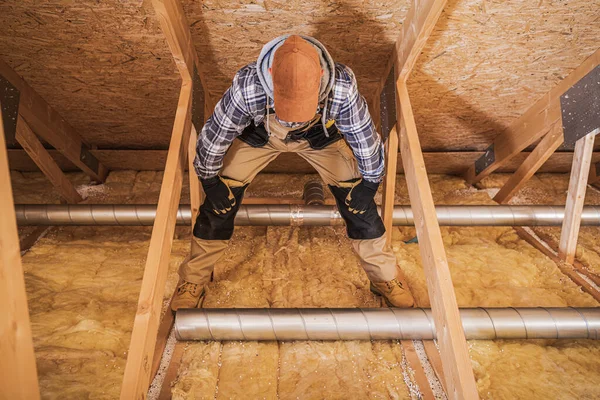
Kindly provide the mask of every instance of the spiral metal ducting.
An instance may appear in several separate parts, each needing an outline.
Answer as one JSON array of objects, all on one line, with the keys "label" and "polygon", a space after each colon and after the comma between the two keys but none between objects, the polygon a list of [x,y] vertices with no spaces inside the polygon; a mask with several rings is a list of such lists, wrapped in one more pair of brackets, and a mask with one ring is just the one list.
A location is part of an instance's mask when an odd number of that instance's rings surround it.
[{"label": "spiral metal ducting", "polygon": [[[430,340],[436,338],[434,320],[430,309],[415,308],[407,309],[389,308],[317,309],[313,308],[297,309],[239,309],[181,309],[176,313],[175,328],[177,340],[258,340],[263,341],[284,340],[376,340],[413,339]],[[467,340],[468,339],[600,339],[600,308],[464,308],[459,311]]]},{"label": "spiral metal ducting", "polygon": [[[156,213],[156,205],[94,204],[79,204],[75,205],[15,205],[18,225],[101,225],[146,226],[153,224]],[[437,217],[440,225],[445,226],[561,226],[564,214],[564,207],[543,205],[529,206],[502,205],[494,206],[457,206],[436,206]],[[343,221],[335,206],[323,205],[241,205],[234,223],[239,226],[319,226],[344,225]],[[397,226],[414,226],[413,214],[410,206],[395,206],[393,216],[393,224]],[[585,206],[581,216],[581,226],[600,226],[600,206]],[[190,205],[180,205],[177,215],[177,225],[189,225],[191,216]]]}]

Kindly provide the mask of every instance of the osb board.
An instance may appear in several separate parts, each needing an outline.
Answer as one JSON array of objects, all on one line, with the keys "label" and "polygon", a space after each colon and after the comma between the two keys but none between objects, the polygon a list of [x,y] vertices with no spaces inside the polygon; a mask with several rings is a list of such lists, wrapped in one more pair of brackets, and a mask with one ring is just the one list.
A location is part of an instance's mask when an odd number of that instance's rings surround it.
[{"label": "osb board", "polygon": [[106,0],[101,2],[93,0],[50,0],[41,2],[36,0],[3,0],[0,4],[0,57],[18,73],[90,143],[103,147],[134,148],[166,148],[169,142],[180,84],[178,75],[165,39],[149,1]]},{"label": "osb board", "polygon": [[599,47],[600,26],[598,22],[600,0],[578,0],[570,1],[538,0],[449,0],[409,80],[409,89],[423,149],[484,150],[494,138]]},{"label": "osb board", "polygon": [[[92,153],[111,170],[163,170],[165,165],[167,150],[93,150]],[[429,173],[459,175],[470,165],[484,153],[482,152],[450,152],[446,153],[424,152],[424,159]],[[292,153],[281,155],[265,168],[264,172],[295,173],[311,173],[315,170],[300,157]],[[540,172],[570,172],[573,153],[559,152],[552,155],[548,161],[541,167]],[[9,163],[12,170],[25,171],[39,171],[37,167],[22,150],[9,150]],[[524,152],[499,169],[498,172],[514,172],[529,153]],[[76,171],[75,166],[54,150],[49,151],[64,171]],[[600,152],[593,154],[593,162],[600,162]],[[402,164],[399,159],[397,172],[402,172]]]},{"label": "osb board", "polygon": [[407,0],[346,0],[342,2],[315,0],[301,1],[245,0],[237,2],[228,2],[220,0],[182,0],[192,31],[193,38],[202,64],[201,68],[206,77],[210,93],[218,98],[231,83],[231,79],[237,70],[246,64],[256,60],[263,45],[271,39],[284,34],[299,33],[315,37],[325,45],[335,61],[349,65],[355,72],[362,92],[370,97],[374,91],[391,53],[409,4]]},{"label": "osb board", "polygon": [[[47,2],[7,0],[0,4],[0,55],[14,68],[91,143],[104,148],[130,148],[165,149],[168,144],[179,85],[179,78],[149,0],[109,0],[99,3],[92,0],[51,0]],[[542,1],[514,0],[510,1],[450,0],[409,82],[411,94],[424,150],[483,150],[499,132],[596,49],[600,26],[597,22],[600,0]],[[182,0],[210,92],[218,98],[228,86],[236,70],[256,58],[263,44],[277,35],[294,32],[312,35],[323,41],[335,59],[352,67],[356,73],[361,92],[370,100],[399,33],[409,1],[347,0],[343,2],[248,0],[238,2]]]}]

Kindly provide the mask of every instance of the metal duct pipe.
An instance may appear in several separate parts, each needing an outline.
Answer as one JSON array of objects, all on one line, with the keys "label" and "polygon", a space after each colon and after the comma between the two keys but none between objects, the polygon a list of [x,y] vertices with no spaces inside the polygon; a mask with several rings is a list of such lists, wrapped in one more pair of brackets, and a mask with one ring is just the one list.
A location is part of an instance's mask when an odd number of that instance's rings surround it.
[{"label": "metal duct pipe", "polygon": [[[430,309],[371,308],[367,309],[317,309],[313,308],[295,309],[181,309],[176,314],[175,324],[176,336],[178,340],[368,340],[415,339],[429,340],[436,338],[434,322]],[[600,339],[600,308],[464,308],[459,311],[467,339],[573,339],[577,338]]]},{"label": "metal duct pipe", "polygon": [[304,186],[303,194],[302,198],[304,199],[306,205],[323,205],[325,201],[325,197],[323,183],[319,180],[309,180]]},{"label": "metal duct pipe", "polygon": [[[75,205],[15,205],[18,225],[120,225],[124,226],[153,225],[157,205],[83,204]],[[561,226],[565,207],[544,205],[530,206],[472,206],[436,206],[437,217],[440,225],[445,226]],[[335,206],[324,205],[318,206],[288,205],[241,205],[235,222],[238,226],[287,226],[291,225],[319,226],[344,225],[343,221]],[[393,224],[399,226],[414,226],[413,215],[410,206],[395,206],[393,216]],[[600,206],[584,206],[581,218],[581,226],[600,226]],[[190,225],[190,205],[181,205],[178,210],[177,223],[183,225]]]}]

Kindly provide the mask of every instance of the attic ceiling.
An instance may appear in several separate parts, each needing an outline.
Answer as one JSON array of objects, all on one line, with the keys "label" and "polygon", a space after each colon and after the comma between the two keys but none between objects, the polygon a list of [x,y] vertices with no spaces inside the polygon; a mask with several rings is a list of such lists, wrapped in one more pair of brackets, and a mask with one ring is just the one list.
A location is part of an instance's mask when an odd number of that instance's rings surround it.
[{"label": "attic ceiling", "polygon": [[[164,149],[168,146],[180,84],[179,77],[150,2],[135,0],[48,0],[4,0],[0,5],[0,56],[30,83],[89,143],[105,149]],[[600,0],[530,1],[450,0],[443,13],[409,81],[409,88],[424,151],[484,150],[498,133],[599,47],[600,27]],[[410,1],[315,1],[202,1],[182,0],[210,94],[218,98],[228,86],[236,70],[256,58],[263,44],[275,36],[294,32],[315,36],[327,46],[335,60],[348,65],[355,71],[361,91],[370,102],[390,55]]]}]

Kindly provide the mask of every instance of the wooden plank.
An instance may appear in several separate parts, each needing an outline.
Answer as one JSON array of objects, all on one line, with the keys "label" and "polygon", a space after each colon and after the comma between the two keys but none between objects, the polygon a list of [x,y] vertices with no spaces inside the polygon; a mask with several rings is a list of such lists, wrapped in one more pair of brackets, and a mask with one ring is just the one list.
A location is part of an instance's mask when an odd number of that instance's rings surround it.
[{"label": "wooden plank", "polygon": [[40,398],[35,358],[23,271],[21,260],[17,227],[6,147],[4,128],[0,112],[0,189],[0,255],[0,396],[4,399],[27,400]]},{"label": "wooden plank", "polygon": [[34,230],[25,236],[21,238],[19,243],[20,247],[21,254],[23,254],[29,250],[33,245],[50,231],[54,226],[37,226]]},{"label": "wooden plank", "polygon": [[447,394],[451,399],[475,399],[479,398],[466,343],[440,229],[437,218],[418,137],[415,121],[406,86],[400,81],[397,85],[398,112],[401,116],[400,145],[406,180],[417,232],[422,262],[425,273],[430,301],[446,380]]},{"label": "wooden plank", "polygon": [[578,285],[586,292],[590,294],[596,301],[600,302],[600,292],[577,273],[573,266],[562,260],[551,248],[532,233],[531,229],[522,227],[515,227],[513,228],[519,236],[552,260],[562,272]]},{"label": "wooden plank", "polygon": [[493,199],[500,204],[506,204],[525,184],[549,158],[564,141],[562,124],[559,122],[554,125],[529,156],[525,160],[517,170],[503,186]]},{"label": "wooden plank", "polygon": [[559,257],[571,265],[574,261],[581,219],[581,214],[583,207],[588,180],[595,137],[595,134],[589,134],[576,142],[572,168],[570,178],[564,217],[561,232],[559,247]]},{"label": "wooden plank", "polygon": [[174,347],[171,359],[168,367],[165,373],[165,376],[158,399],[159,400],[170,400],[172,397],[171,388],[172,390],[172,385],[176,379],[178,375],[178,371],[182,361],[186,346],[186,342],[177,342]]},{"label": "wooden plank", "polygon": [[588,183],[592,185],[596,185],[600,183],[600,162],[595,162],[597,163],[592,164],[588,180]]},{"label": "wooden plank", "polygon": [[[33,131],[60,152],[75,165],[96,181],[104,181],[108,173],[108,169],[100,162],[93,168],[89,166],[95,164],[91,154],[85,150],[89,147],[84,143],[75,129],[69,124],[7,64],[0,59],[0,74],[20,91],[19,113],[27,122]],[[87,157],[91,162],[84,162],[82,156]]]},{"label": "wooden plank", "polygon": [[[572,266],[575,271],[586,276],[597,285],[600,286],[600,274],[594,272],[589,269],[578,260],[576,257],[572,265]],[[550,235],[535,228],[532,229],[541,241],[545,242],[554,254],[557,255],[558,251],[559,241]]]},{"label": "wooden plank", "polygon": [[194,163],[194,159],[196,155],[196,144],[198,136],[192,123],[188,149],[188,172],[190,196],[191,216],[191,225],[193,229],[196,218],[196,216],[203,201],[203,194],[198,177],[195,172]]},{"label": "wooden plank", "polygon": [[144,398],[149,385],[153,353],[155,348],[164,292],[178,209],[191,129],[191,104],[192,82],[183,82],[181,91],[162,185],[145,268],[139,300],[132,333],[129,351],[121,393],[121,399],[126,400]]},{"label": "wooden plank", "polygon": [[442,365],[441,362],[441,357],[438,349],[433,340],[423,340],[422,342],[429,361],[433,369],[435,374],[440,382],[445,393],[447,393],[446,383]]},{"label": "wooden plank", "polygon": [[16,138],[19,143],[57,190],[61,197],[69,203],[74,204],[81,202],[83,199],[44,147],[37,137],[23,118],[19,115],[16,130]]},{"label": "wooden plank", "polygon": [[435,397],[417,354],[412,340],[400,340],[409,367],[414,371],[413,377],[418,387],[422,397],[419,397],[424,400],[433,400]]},{"label": "wooden plank", "polygon": [[[156,171],[163,170],[166,160],[167,150],[141,150],[106,149],[90,151],[111,170],[151,170]],[[470,165],[484,153],[480,152],[450,152],[424,152],[423,155],[427,169],[430,174],[441,174],[460,175]],[[304,160],[295,153],[286,153],[281,155],[267,166],[262,172],[269,173],[317,173],[314,169]],[[559,151],[554,153],[538,172],[559,173],[570,172],[573,153]],[[24,171],[40,171],[23,150],[9,149],[8,153],[11,170]],[[522,152],[501,167],[496,172],[504,173],[514,173],[531,152]],[[49,154],[53,157],[61,169],[66,172],[78,171],[76,167],[55,150],[48,150]],[[400,155],[398,154],[397,173],[404,173]],[[593,162],[600,162],[600,152],[595,152],[593,156]]]},{"label": "wooden plank", "polygon": [[385,157],[386,163],[385,168],[386,170],[384,179],[381,214],[386,231],[386,242],[389,247],[392,237],[393,210],[394,212],[395,198],[396,175],[398,156],[398,135],[396,130],[396,126],[394,126],[391,131],[387,141],[386,140]]},{"label": "wooden plank", "polygon": [[600,49],[599,49],[533,105],[505,131],[498,135],[493,143],[495,155],[495,161],[478,173],[472,164],[466,172],[465,179],[470,183],[475,183],[487,176],[541,137],[553,125],[561,119],[560,96],[591,71],[600,64]]},{"label": "wooden plank", "polygon": [[378,99],[392,69],[396,64],[395,75],[396,80],[400,79],[402,82],[406,82],[416,62],[417,58],[422,51],[447,1],[445,0],[411,0],[411,5],[409,10],[402,25],[402,31],[399,37],[396,41],[392,54],[386,66],[383,74],[375,93],[375,98]]},{"label": "wooden plank", "polygon": [[175,290],[169,301],[165,312],[159,326],[154,353],[152,360],[152,366],[150,376],[150,381],[151,383],[157,373],[161,363],[163,354],[168,340],[169,335],[174,324],[175,316],[171,309],[171,303],[177,290]]}]

